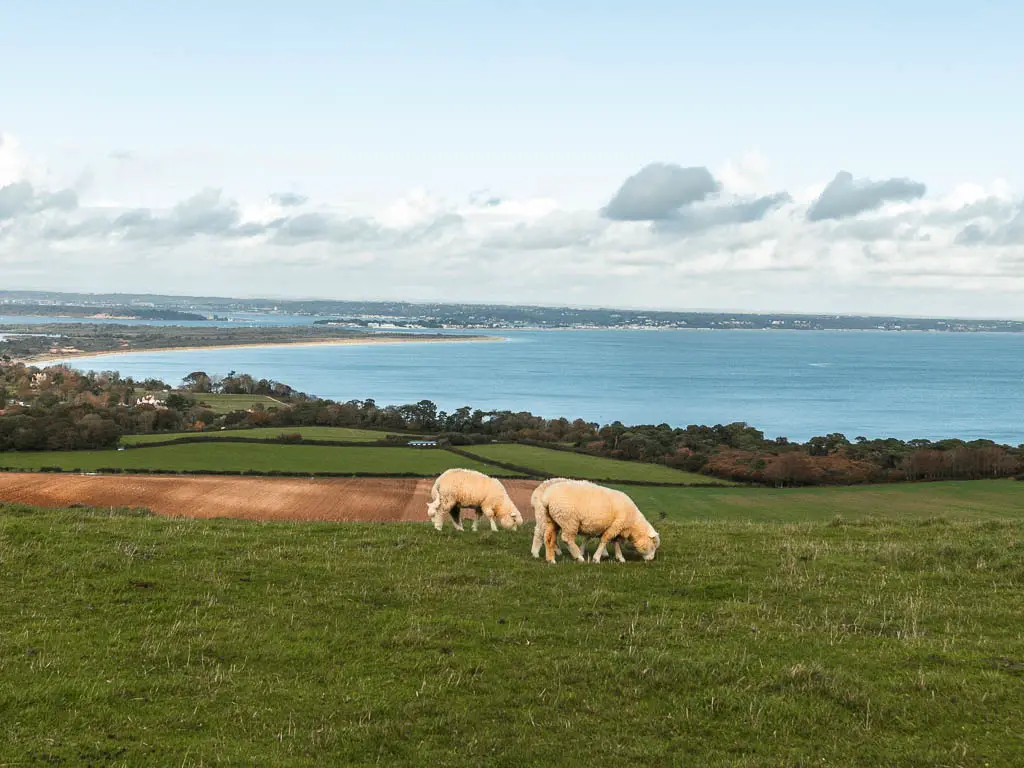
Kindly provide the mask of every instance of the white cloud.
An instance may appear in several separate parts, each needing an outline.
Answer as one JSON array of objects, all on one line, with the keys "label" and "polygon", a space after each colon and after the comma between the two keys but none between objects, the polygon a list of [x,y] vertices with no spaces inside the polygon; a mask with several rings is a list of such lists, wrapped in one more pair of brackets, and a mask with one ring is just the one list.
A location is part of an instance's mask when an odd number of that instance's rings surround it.
[{"label": "white cloud", "polygon": [[727,161],[716,174],[726,191],[742,196],[759,196],[768,194],[772,191],[767,182],[769,169],[768,160],[757,150],[744,154],[739,161]]}]

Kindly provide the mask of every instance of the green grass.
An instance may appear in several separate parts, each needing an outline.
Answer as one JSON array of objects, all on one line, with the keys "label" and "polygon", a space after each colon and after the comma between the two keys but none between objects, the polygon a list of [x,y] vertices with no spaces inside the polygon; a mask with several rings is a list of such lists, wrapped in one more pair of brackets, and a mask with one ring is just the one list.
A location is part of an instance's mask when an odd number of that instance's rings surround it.
[{"label": "green grass", "polygon": [[424,524],[342,525],[196,521],[0,507],[0,765],[232,765],[553,766],[693,765],[706,766],[1016,766],[1024,752],[1024,525],[1019,521],[836,525],[663,522],[663,547],[654,563],[547,566],[528,557],[530,531],[440,535]]},{"label": "green grass", "polygon": [[622,486],[618,487],[630,495],[652,523],[664,516],[674,520],[789,522],[814,521],[829,521],[838,516],[848,520],[875,517],[898,521],[907,519],[924,520],[940,517],[974,520],[1001,517],[1019,518],[1024,516],[1024,483],[1011,480],[984,480],[819,488],[773,489],[754,487],[730,488],[671,488]]},{"label": "green grass", "polygon": [[462,449],[476,456],[538,470],[555,475],[597,480],[612,479],[632,481],[675,483],[729,483],[708,476],[685,472],[655,464],[617,460],[519,444],[491,444],[470,446]]},{"label": "green grass", "polygon": [[187,470],[200,470],[379,473],[409,473],[433,475],[452,467],[465,467],[496,474],[492,468],[442,450],[407,448],[374,448],[232,443],[193,443],[141,449],[55,452],[7,452],[0,455],[0,466],[16,469],[36,470],[42,467],[57,467],[93,471],[100,468]]},{"label": "green grass", "polygon": [[187,437],[226,437],[252,439],[276,438],[283,434],[300,434],[306,439],[329,440],[352,442],[374,442],[384,440],[388,432],[349,428],[310,426],[300,426],[298,427],[275,427],[210,431],[206,432],[166,433],[139,435],[127,435],[121,438],[122,444],[133,445],[170,440]]},{"label": "green grass", "polygon": [[204,405],[217,414],[221,414],[241,410],[248,410],[257,404],[262,404],[265,409],[289,407],[277,399],[265,395],[227,394],[196,394],[195,397],[198,403]]}]

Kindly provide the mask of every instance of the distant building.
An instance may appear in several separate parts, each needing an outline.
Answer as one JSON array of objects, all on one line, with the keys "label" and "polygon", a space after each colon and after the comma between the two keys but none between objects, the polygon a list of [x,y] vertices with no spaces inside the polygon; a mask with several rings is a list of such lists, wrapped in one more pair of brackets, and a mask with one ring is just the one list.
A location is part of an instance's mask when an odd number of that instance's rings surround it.
[{"label": "distant building", "polygon": [[138,399],[135,404],[137,406],[143,406],[148,405],[158,409],[166,409],[167,407],[163,401],[158,399],[153,394],[148,394]]},{"label": "distant building", "polygon": [[437,441],[431,440],[416,440],[414,441],[410,441],[407,443],[408,447],[427,448],[432,448],[437,447]]}]

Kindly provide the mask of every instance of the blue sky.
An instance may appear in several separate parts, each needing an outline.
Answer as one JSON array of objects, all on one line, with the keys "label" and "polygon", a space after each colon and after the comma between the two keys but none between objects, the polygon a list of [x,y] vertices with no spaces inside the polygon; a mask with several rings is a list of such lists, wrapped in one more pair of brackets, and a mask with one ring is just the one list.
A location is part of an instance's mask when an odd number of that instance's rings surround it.
[{"label": "blue sky", "polygon": [[[476,223],[428,250],[444,260],[456,252],[471,283],[458,298],[518,300],[486,288],[486,281],[505,282],[477,234],[485,217],[464,209],[474,195],[506,201],[502,227],[535,227],[538,216],[582,219],[605,206],[625,180],[653,162],[709,168],[727,192],[740,196],[784,192],[805,206],[842,170],[859,180],[909,179],[927,186],[922,205],[976,184],[974,195],[1003,200],[1006,210],[979,223],[990,259],[1006,259],[1013,277],[1015,239],[995,233],[1012,222],[1024,181],[1022,3],[860,3],[838,8],[809,3],[367,2],[74,3],[53,1],[0,7],[0,131],[6,136],[8,179],[15,164],[39,189],[75,188],[82,218],[102,209],[168,209],[210,188],[239,205],[245,220],[272,193],[299,193],[320,209],[367,217],[411,203],[422,215],[456,215]],[[235,242],[216,275],[251,293],[281,286],[276,270],[305,264],[322,293],[361,291],[349,268],[381,259],[391,265],[368,279],[364,290],[381,293],[380,280],[395,268],[396,247],[344,241],[336,261],[324,245],[282,259],[278,244],[261,263],[255,242],[240,262]],[[606,304],[624,290],[620,304],[691,305],[695,297],[684,288],[651,296],[651,286],[666,285],[658,275],[602,274],[596,261],[571,274],[594,282],[588,294]],[[895,310],[939,311],[943,306],[979,312],[992,305],[934,277],[914,284],[903,274],[885,284]],[[26,244],[30,226],[0,230],[0,259],[31,251],[33,264],[8,261],[8,281],[39,288],[47,258],[76,270],[68,245]],[[722,242],[632,240],[636,226],[613,222],[599,232],[605,256],[658,249],[675,271],[679,258],[721,252]],[[801,310],[830,286],[846,312],[871,304],[879,296],[851,285],[841,266],[780,300]],[[132,264],[129,243],[110,237],[73,247],[119,264]],[[916,262],[916,275],[948,274],[955,254],[934,244],[930,265]],[[729,259],[720,259],[720,288],[698,295],[723,301],[738,277]],[[816,253],[819,249],[786,233],[761,232],[761,239]],[[194,250],[217,254],[217,243],[160,244],[185,259]],[[425,289],[423,274],[408,299],[444,296],[443,285]],[[521,300],[555,300],[522,280]],[[893,237],[881,256],[901,259],[900,237]],[[597,253],[595,231],[572,246]],[[158,256],[135,242],[140,267]],[[911,256],[921,260],[920,240],[938,243],[936,233],[923,232]],[[1000,308],[1008,312],[1023,296],[1012,291]],[[772,294],[744,299],[754,305],[781,298]],[[910,200],[886,200],[900,216]],[[711,281],[713,264],[696,271]]]}]

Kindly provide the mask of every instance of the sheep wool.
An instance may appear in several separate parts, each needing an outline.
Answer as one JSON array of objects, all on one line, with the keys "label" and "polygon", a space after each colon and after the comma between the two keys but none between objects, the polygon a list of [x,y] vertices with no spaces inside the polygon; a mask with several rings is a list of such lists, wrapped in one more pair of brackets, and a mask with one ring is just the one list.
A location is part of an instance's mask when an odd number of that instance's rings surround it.
[{"label": "sheep wool", "polygon": [[[556,477],[544,481],[536,488],[531,496],[531,505],[536,521],[531,548],[531,552],[534,558],[539,558],[541,549],[543,545],[546,515],[538,511],[543,493],[547,488],[557,483],[569,480],[569,478]],[[619,562],[625,562],[621,547],[622,538],[618,537],[614,540],[615,556]],[[580,552],[585,556],[589,537],[584,535]],[[561,555],[562,551],[556,540],[555,551],[557,555]],[[578,482],[590,482],[581,480]]]},{"label": "sheep wool", "polygon": [[431,499],[427,506],[427,514],[438,531],[442,530],[445,518],[450,519],[457,530],[464,530],[459,515],[462,508],[475,509],[480,514],[474,521],[473,530],[477,529],[480,517],[487,517],[493,530],[497,531],[499,523],[505,529],[515,529],[524,522],[521,513],[512,501],[503,485],[497,480],[474,470],[455,468],[446,471],[437,478],[431,490]]},{"label": "sheep wool", "polygon": [[[660,544],[660,536],[640,511],[630,497],[624,493],[585,481],[568,480],[553,483],[540,493],[539,503],[535,508],[539,527],[543,526],[545,553],[548,562],[554,563],[558,531],[576,561],[583,562],[585,558],[576,543],[576,535],[601,536],[601,542],[592,560],[598,563],[606,553],[608,544],[619,539],[629,540],[646,561],[652,561]],[[617,550],[617,557],[621,558],[621,551]]]}]

